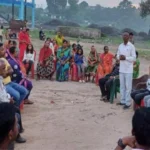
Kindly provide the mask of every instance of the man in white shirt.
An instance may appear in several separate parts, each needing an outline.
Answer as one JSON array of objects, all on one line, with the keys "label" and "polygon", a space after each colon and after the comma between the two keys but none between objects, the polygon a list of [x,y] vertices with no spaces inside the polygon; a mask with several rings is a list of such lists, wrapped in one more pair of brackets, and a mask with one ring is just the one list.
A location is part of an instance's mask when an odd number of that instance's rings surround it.
[{"label": "man in white shirt", "polygon": [[117,104],[120,105],[124,106],[124,109],[126,109],[130,108],[131,104],[131,99],[130,95],[132,88],[132,84],[133,68],[133,64],[136,59],[136,54],[134,45],[130,42],[129,43],[129,39],[130,37],[128,32],[124,32],[123,35],[123,40],[124,42],[119,46],[117,54],[117,59],[120,60],[120,72],[120,86],[121,98],[121,102]]}]

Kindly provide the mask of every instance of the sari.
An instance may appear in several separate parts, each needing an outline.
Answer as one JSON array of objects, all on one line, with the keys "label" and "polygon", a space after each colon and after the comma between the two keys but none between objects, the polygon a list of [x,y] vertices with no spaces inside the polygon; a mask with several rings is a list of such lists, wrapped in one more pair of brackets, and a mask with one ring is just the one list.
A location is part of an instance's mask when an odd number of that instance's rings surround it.
[{"label": "sari", "polygon": [[76,64],[75,63],[74,59],[76,52],[77,51],[72,50],[72,52],[71,56],[72,54],[71,58],[70,62],[71,60],[70,64],[71,62],[70,73],[71,77],[71,81],[78,81],[78,69]]},{"label": "sari", "polygon": [[[57,59],[56,74],[56,80],[59,81],[68,81],[69,77],[69,73],[70,63],[69,64],[70,56],[70,50],[69,48],[63,49],[63,47],[62,47],[58,49],[57,54]],[[62,62],[65,62],[63,65]]]},{"label": "sari", "polygon": [[113,61],[114,55],[110,53],[105,54],[104,52],[101,56],[103,71],[104,69],[104,74],[106,75],[111,73],[113,65]]},{"label": "sari", "polygon": [[59,47],[61,47],[63,44],[64,37],[62,35],[61,37],[57,35],[55,38],[56,41]]},{"label": "sari", "polygon": [[21,62],[23,59],[24,53],[26,49],[28,44],[30,43],[30,39],[28,33],[24,32],[21,31],[19,34],[18,38],[19,42],[19,51],[20,49],[19,58]]},{"label": "sari", "polygon": [[51,79],[52,76],[55,70],[54,61],[54,57],[52,53],[52,50],[49,48],[43,47],[40,51],[39,57],[39,61],[37,65],[37,75],[40,77],[44,78]]},{"label": "sari", "polygon": [[137,58],[135,63],[134,64],[133,77],[135,79],[139,77],[139,72],[140,62],[138,58]]},{"label": "sari", "polygon": [[29,92],[25,99],[26,100],[27,100],[30,94],[33,87],[32,82],[28,79],[26,78],[24,73],[22,72],[20,64],[20,61],[13,57],[9,52],[9,50],[7,50],[6,53],[6,58],[11,66],[13,70],[13,72],[11,78],[12,82],[18,83],[19,84],[25,87]]},{"label": "sari", "polygon": [[[86,74],[91,74],[95,75],[95,73],[96,73],[99,62],[99,57],[97,51],[96,53],[96,50],[94,54],[90,52],[88,59],[88,66],[86,72]],[[91,65],[91,63],[93,63],[94,61],[94,64]]]}]

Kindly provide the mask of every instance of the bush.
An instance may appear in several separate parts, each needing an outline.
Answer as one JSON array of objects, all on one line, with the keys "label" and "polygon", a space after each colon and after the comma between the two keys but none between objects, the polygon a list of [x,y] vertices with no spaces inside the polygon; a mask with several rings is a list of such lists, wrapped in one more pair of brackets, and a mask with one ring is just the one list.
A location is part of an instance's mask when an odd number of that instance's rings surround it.
[{"label": "bush", "polygon": [[136,37],[138,35],[136,31],[132,29],[128,28],[126,28],[121,31],[122,33],[125,32],[130,32],[128,33],[132,32]]},{"label": "bush", "polygon": [[120,34],[120,30],[117,29],[113,27],[105,26],[104,27],[100,27],[100,29],[102,33],[102,34],[107,35],[116,36]]},{"label": "bush", "polygon": [[145,37],[144,38],[148,36],[149,35],[145,32],[140,32],[137,34],[141,37]]}]

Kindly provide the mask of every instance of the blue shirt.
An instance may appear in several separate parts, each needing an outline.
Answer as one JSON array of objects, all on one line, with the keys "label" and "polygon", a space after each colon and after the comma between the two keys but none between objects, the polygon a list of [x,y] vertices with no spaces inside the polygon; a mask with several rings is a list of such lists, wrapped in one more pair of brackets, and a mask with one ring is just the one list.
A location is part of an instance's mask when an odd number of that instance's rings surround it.
[{"label": "blue shirt", "polygon": [[79,65],[83,64],[84,63],[83,58],[83,54],[82,56],[78,54],[76,54],[74,59],[76,64]]}]

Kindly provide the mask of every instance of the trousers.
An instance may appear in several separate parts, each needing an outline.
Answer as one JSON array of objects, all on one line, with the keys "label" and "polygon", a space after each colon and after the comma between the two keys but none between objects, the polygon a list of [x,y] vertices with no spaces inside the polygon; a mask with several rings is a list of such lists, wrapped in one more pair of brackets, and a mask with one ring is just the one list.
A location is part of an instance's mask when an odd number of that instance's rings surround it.
[{"label": "trousers", "polygon": [[125,106],[130,106],[132,101],[131,100],[131,96],[130,96],[132,88],[132,84],[133,74],[131,73],[120,73],[119,77],[120,75],[120,89],[121,99],[121,103],[127,105]]}]

